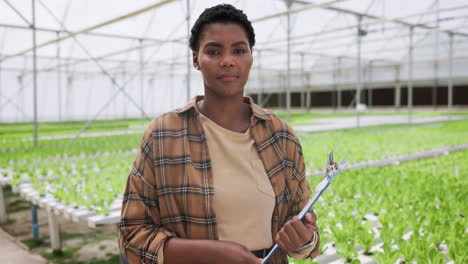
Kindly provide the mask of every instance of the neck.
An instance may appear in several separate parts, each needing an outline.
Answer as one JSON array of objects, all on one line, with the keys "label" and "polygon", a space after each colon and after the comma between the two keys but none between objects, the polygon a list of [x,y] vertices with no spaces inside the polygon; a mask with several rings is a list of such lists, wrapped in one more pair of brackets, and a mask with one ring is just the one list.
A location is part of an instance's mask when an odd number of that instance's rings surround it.
[{"label": "neck", "polygon": [[205,96],[204,99],[198,106],[199,111],[204,115],[219,125],[227,129],[239,132],[243,132],[249,127],[250,123],[250,108],[244,103],[242,94],[237,95],[233,96],[225,97],[218,96],[214,94],[205,92]]}]

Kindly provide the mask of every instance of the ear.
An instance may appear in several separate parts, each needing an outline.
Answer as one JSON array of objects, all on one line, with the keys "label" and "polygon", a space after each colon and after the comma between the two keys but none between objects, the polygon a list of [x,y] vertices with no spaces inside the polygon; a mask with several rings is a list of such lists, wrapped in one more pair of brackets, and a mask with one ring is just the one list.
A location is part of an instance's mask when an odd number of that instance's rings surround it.
[{"label": "ear", "polygon": [[200,70],[200,64],[198,62],[198,52],[194,51],[192,51],[192,57],[193,65],[195,69]]}]

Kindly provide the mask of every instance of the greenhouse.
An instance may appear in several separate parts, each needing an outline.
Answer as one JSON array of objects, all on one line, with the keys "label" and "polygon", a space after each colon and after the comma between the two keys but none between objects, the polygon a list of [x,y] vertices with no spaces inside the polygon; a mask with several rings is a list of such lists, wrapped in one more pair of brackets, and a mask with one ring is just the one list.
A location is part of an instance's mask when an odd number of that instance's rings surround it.
[{"label": "greenhouse", "polygon": [[145,130],[155,118],[184,105],[192,98],[205,92],[204,77],[195,67],[189,43],[192,26],[205,9],[221,3],[228,3],[243,11],[251,22],[255,32],[255,45],[251,48],[253,60],[243,94],[289,123],[300,141],[307,177],[312,193],[323,178],[328,153],[333,150],[336,162],[347,156],[346,164],[314,206],[320,237],[319,256],[314,259],[300,260],[288,258],[289,263],[468,263],[468,257],[468,13],[468,2],[463,0],[359,0],[263,0],[245,1],[154,0],[118,1],[0,0],[0,241],[13,243],[0,249],[1,263],[128,263],[119,250],[118,240],[124,191]]}]

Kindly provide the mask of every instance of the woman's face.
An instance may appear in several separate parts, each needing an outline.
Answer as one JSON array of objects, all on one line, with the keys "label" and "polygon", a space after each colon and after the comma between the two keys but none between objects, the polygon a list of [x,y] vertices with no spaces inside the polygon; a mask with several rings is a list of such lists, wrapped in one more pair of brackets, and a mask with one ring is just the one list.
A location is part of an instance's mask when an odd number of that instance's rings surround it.
[{"label": "woman's face", "polygon": [[193,61],[195,68],[199,69],[202,73],[205,88],[205,92],[210,92],[220,96],[229,96],[243,94],[243,90],[248,78],[251,66],[253,62],[252,53],[250,49],[248,38],[246,33],[240,25],[233,23],[213,23],[205,26],[203,31],[200,36],[198,52],[193,52]]}]

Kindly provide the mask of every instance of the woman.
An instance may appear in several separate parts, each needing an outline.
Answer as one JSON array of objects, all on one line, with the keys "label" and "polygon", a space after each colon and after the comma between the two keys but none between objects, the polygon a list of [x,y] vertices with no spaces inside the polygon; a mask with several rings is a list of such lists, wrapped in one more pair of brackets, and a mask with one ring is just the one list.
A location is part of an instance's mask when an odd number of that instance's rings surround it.
[{"label": "woman", "polygon": [[261,263],[275,242],[282,248],[271,259],[269,263],[287,263],[287,254],[298,259],[318,256],[319,239],[315,213],[307,214],[303,224],[296,216],[308,200],[310,193],[309,185],[305,177],[304,163],[299,141],[288,124],[270,112],[253,103],[251,99],[242,95],[253,62],[252,49],[255,43],[255,35],[250,22],[243,12],[230,5],[219,5],[205,10],[194,24],[190,41],[194,67],[202,73],[205,93],[192,99],[188,105],[165,114],[152,121],[143,136],[140,149],[128,179],[123,202],[120,229],[120,248],[130,263],[224,263]]}]

